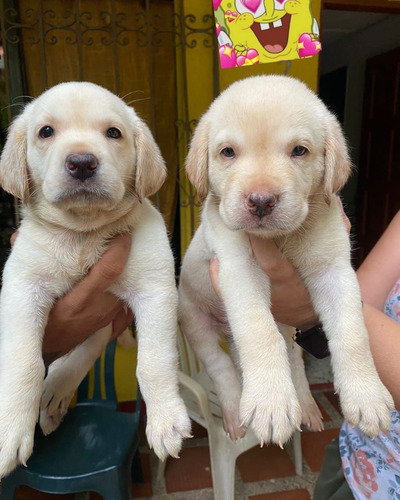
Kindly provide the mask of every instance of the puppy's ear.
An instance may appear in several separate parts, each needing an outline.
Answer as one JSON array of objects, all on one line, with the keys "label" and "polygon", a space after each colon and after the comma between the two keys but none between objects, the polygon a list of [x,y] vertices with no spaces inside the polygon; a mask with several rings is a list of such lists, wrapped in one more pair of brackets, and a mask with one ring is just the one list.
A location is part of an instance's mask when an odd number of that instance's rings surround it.
[{"label": "puppy's ear", "polygon": [[25,203],[29,200],[29,175],[27,161],[27,122],[24,116],[20,114],[10,126],[7,139],[1,155],[0,164],[0,184],[4,190],[20,199]]},{"label": "puppy's ear", "polygon": [[140,199],[150,196],[158,191],[161,187],[166,179],[167,171],[160,150],[147,126],[142,120],[135,116],[135,142],[137,158],[136,161],[135,186],[135,191]]},{"label": "puppy's ear", "polygon": [[188,177],[190,181],[195,187],[200,201],[203,202],[207,195],[209,186],[208,179],[208,170],[209,122],[203,117],[198,124],[193,135],[188,154],[185,161],[185,166]]},{"label": "puppy's ear", "polygon": [[324,199],[329,204],[332,195],[341,189],[346,182],[350,175],[352,166],[348,152],[347,144],[341,128],[340,124],[335,116],[327,111],[326,116],[325,129],[326,133],[325,138],[325,156],[324,160],[325,164],[324,181]]}]

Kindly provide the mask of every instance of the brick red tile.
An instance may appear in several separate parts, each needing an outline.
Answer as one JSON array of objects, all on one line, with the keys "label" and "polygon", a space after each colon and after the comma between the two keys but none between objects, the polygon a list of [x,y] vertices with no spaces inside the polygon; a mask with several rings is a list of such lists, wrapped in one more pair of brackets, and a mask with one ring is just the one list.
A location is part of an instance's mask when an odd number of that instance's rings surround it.
[{"label": "brick red tile", "polygon": [[295,475],[295,469],[294,465],[286,451],[274,445],[262,447],[259,446],[252,448],[239,456],[236,463],[238,469],[244,482],[252,482],[265,480],[273,478],[287,477]]},{"label": "brick red tile", "polygon": [[201,447],[185,448],[181,451],[179,459],[169,458],[166,468],[165,477],[166,489],[168,493],[183,491],[197,490],[207,488],[212,488],[212,481],[209,452],[208,446],[199,446]]},{"label": "brick red tile", "polygon": [[307,490],[303,489],[294,489],[296,490],[284,491],[258,495],[249,497],[249,500],[310,500],[311,497]]},{"label": "brick red tile", "polygon": [[15,500],[74,500],[74,494],[56,495],[37,491],[26,486],[23,486],[16,489],[15,496]]},{"label": "brick red tile", "polygon": [[328,444],[339,435],[339,429],[328,429],[321,432],[312,432],[302,433],[302,448],[303,456],[307,462],[310,468],[314,472],[319,472],[322,464],[325,453],[325,449]]}]

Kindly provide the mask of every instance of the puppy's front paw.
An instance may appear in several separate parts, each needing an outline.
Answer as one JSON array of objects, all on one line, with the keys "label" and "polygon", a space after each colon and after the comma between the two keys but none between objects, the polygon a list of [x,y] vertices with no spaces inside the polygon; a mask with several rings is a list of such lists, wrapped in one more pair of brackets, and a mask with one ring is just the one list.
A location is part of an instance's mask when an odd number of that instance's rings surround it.
[{"label": "puppy's front paw", "polygon": [[240,405],[240,411],[242,426],[247,427],[251,425],[262,446],[263,445],[272,442],[281,446],[290,439],[295,429],[299,429],[302,417],[301,410],[293,384],[288,381],[280,386],[271,388],[265,387],[260,389],[259,384],[255,383],[251,386],[245,384]]},{"label": "puppy's front paw", "polygon": [[147,420],[146,433],[149,445],[160,459],[165,460],[169,454],[177,459],[181,449],[183,438],[191,438],[191,424],[184,403],[180,398],[176,398],[173,402],[170,401],[162,406],[147,406]]},{"label": "puppy's front paw", "polygon": [[394,409],[394,404],[393,399],[389,392],[376,375],[352,381],[339,388],[339,394],[342,411],[345,419],[351,426],[358,426],[365,434],[374,439],[378,434],[380,430],[387,432],[391,424],[390,410]]},{"label": "puppy's front paw", "polygon": [[219,395],[222,410],[223,426],[224,430],[233,441],[240,439],[246,434],[246,428],[240,425],[239,410],[241,395],[241,387],[239,383],[228,384]]},{"label": "puppy's front paw", "polygon": [[57,409],[53,410],[50,415],[49,409],[45,407],[44,409],[40,411],[40,416],[39,423],[44,435],[48,435],[53,432],[58,428],[64,417],[68,411],[69,403],[72,399],[74,392],[70,396],[63,400],[61,402]]},{"label": "puppy's front paw", "polygon": [[228,434],[232,441],[236,441],[239,439],[243,438],[246,433],[247,428],[240,424],[239,411],[239,405],[233,408],[228,410],[223,408],[222,418],[223,416],[223,425],[224,431]]},{"label": "puppy's front paw", "polygon": [[67,372],[61,368],[57,368],[50,372],[44,383],[40,406],[40,425],[44,434],[47,435],[54,431],[58,427],[68,410],[71,401],[74,395],[77,385],[72,381],[72,377],[69,377]]},{"label": "puppy's front paw", "polygon": [[20,464],[26,465],[26,463],[32,453],[33,447],[35,426],[38,416],[38,411],[35,407],[25,411],[21,408],[14,412],[9,412],[5,415],[0,415],[0,479],[8,474]]},{"label": "puppy's front paw", "polygon": [[300,399],[300,404],[302,412],[302,424],[309,430],[315,432],[324,430],[323,418],[318,406],[316,402],[309,391],[304,397]]}]

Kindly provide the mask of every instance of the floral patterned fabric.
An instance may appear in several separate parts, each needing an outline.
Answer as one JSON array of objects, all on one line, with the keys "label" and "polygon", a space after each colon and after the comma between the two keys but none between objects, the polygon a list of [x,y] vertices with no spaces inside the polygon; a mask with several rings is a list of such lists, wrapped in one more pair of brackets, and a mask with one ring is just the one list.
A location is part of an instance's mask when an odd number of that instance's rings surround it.
[{"label": "floral patterned fabric", "polygon": [[392,289],[387,298],[384,309],[385,314],[390,317],[394,320],[400,323],[400,278],[395,284]]},{"label": "floral patterned fabric", "polygon": [[[357,428],[352,429],[346,422],[343,423],[339,437],[339,446],[344,474],[354,496],[358,500],[384,500],[389,499],[400,500],[400,413],[396,411],[391,411],[391,427],[388,434],[380,433],[376,439],[372,440]],[[385,314],[400,323],[400,278],[389,293],[384,310]]]}]

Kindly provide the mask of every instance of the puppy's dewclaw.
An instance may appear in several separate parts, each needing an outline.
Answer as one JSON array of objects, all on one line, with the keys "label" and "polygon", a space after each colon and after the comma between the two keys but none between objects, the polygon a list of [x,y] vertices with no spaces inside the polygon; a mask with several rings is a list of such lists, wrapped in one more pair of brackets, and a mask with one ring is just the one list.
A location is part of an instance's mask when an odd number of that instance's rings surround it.
[{"label": "puppy's dewclaw", "polygon": [[[311,395],[299,349],[293,355],[281,337],[292,338],[285,326],[276,324],[270,310],[270,282],[255,260],[249,242],[249,235],[272,239],[286,258],[297,268],[307,288],[328,339],[334,376],[345,417],[371,435],[387,428],[392,399],[380,380],[373,363],[362,313],[359,286],[350,262],[350,244],[339,207],[334,198],[349,176],[351,168],[346,142],[339,123],[317,96],[300,81],[287,77],[271,75],[252,77],[234,83],[213,102],[196,127],[186,161],[187,174],[204,204],[200,225],[185,255],[181,272],[179,318],[185,335],[214,382],[222,407],[235,387],[233,381],[238,373],[243,392],[233,411],[238,417],[229,419],[252,427],[261,442],[283,444],[302,423],[317,432],[323,428],[321,415]],[[209,278],[209,262],[216,256],[219,262],[219,297],[214,291]],[[226,354],[219,344],[220,331],[232,339],[234,364],[225,362]],[[238,434],[229,432],[235,440]]]},{"label": "puppy's dewclaw", "polygon": [[[119,233],[131,233],[133,242],[125,269],[108,291],[124,301],[134,313],[138,335],[138,378],[147,407],[151,409],[148,418],[148,430],[156,453],[163,458],[169,453],[176,456],[190,431],[190,421],[178,390],[177,353],[176,342],[178,297],[175,285],[174,262],[162,216],[146,198],[160,189],[166,175],[164,161],[148,128],[131,107],[104,88],[85,82],[70,82],[55,86],[27,105],[11,126],[0,160],[0,185],[7,191],[23,201],[23,216],[18,236],[4,270],[0,306],[0,478],[21,463],[26,463],[31,453],[42,392],[40,423],[45,433],[52,432],[60,423],[67,409],[73,393],[107,343],[110,334],[101,330],[50,367],[47,381],[43,387],[42,337],[50,309],[56,300],[67,293],[101,257],[112,237]],[[173,410],[161,420],[167,401],[173,403]]]}]

